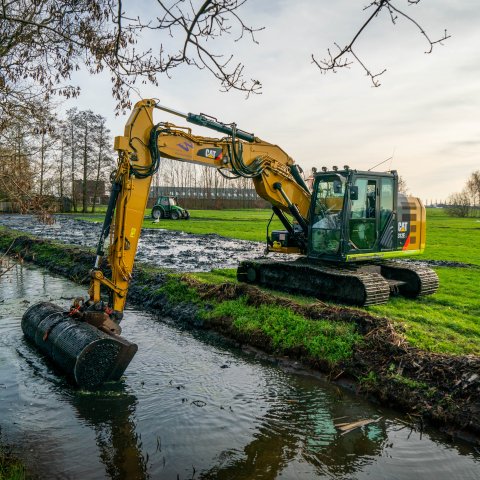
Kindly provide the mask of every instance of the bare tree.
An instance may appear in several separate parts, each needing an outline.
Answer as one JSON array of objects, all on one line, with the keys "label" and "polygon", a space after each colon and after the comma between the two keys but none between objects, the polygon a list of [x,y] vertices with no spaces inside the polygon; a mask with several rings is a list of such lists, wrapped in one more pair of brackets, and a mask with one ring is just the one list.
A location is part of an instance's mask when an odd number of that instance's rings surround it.
[{"label": "bare tree", "polygon": [[[36,212],[40,218],[48,222],[52,220],[50,212],[55,206],[52,198],[44,197],[47,190],[51,193],[52,181],[47,176],[52,160],[50,149],[52,145],[50,135],[38,135],[39,131],[35,132],[36,127],[41,129],[43,117],[35,117],[32,112],[18,111],[23,113],[11,120],[7,128],[0,132],[0,197],[5,200],[11,202],[12,209],[25,213],[31,211]],[[34,112],[38,113],[42,107],[38,107]]]},{"label": "bare tree", "polygon": [[[236,35],[237,40],[247,34],[254,40],[255,29],[244,24],[238,12],[246,0],[217,0],[205,1],[199,6],[181,0],[152,2],[152,8],[143,9],[141,13],[130,3],[128,12],[121,0],[12,0],[2,1],[0,13],[0,108],[3,123],[16,112],[18,105],[33,104],[34,100],[58,94],[68,98],[79,95],[78,87],[69,83],[71,74],[83,65],[93,75],[107,69],[111,73],[112,92],[120,111],[131,107],[130,91],[138,81],[157,84],[156,74],[168,74],[177,67],[184,64],[207,70],[217,78],[224,90],[236,89],[250,93],[260,89],[259,81],[244,79],[242,64],[234,62],[232,57],[225,58],[213,50],[214,46],[209,40],[231,34]],[[160,33],[159,50],[138,45],[143,32],[153,30]]]},{"label": "bare tree", "polygon": [[109,145],[111,144],[110,137],[110,132],[106,125],[106,118],[105,118],[97,114],[97,122],[95,127],[94,138],[95,146],[98,150],[96,165],[96,174],[93,197],[92,208],[92,213],[94,213],[96,208],[97,202],[99,199],[100,182],[104,180],[110,176],[113,159]]},{"label": "bare tree", "polygon": [[[39,98],[47,99],[55,94],[68,98],[77,96],[80,88],[70,83],[71,74],[83,67],[93,74],[108,70],[112,84],[112,93],[117,103],[117,111],[124,111],[131,106],[130,93],[138,83],[150,83],[157,86],[157,74],[170,75],[175,68],[186,65],[206,70],[218,80],[223,91],[240,90],[247,94],[258,93],[262,87],[259,80],[247,77],[244,73],[244,65],[231,56],[224,56],[216,50],[221,43],[212,40],[229,36],[236,41],[248,36],[256,44],[255,34],[264,27],[257,28],[247,25],[242,18],[242,8],[248,0],[207,0],[197,3],[180,0],[152,0],[150,9],[145,4],[141,11],[131,1],[127,7],[121,0],[2,0],[0,11],[0,130],[23,108],[34,109]],[[384,72],[372,73],[354,50],[355,43],[370,23],[384,12],[394,24],[401,18],[413,23],[428,42],[427,54],[431,52],[434,46],[449,38],[446,32],[438,39],[431,39],[419,23],[398,6],[399,0],[373,0],[364,8],[373,12],[345,47],[335,44],[339,52],[333,53],[329,50],[326,59],[318,60],[312,54],[312,60],[323,72],[336,71],[356,61],[363,67],[375,86],[379,86],[378,77]],[[141,37],[152,31],[159,35],[158,49],[141,45]],[[420,0],[406,0],[409,6],[420,4]]]},{"label": "bare tree", "polygon": [[75,108],[67,111],[67,120],[66,120],[68,128],[67,144],[69,148],[70,152],[70,172],[71,194],[71,199],[74,211],[77,212],[77,194],[75,186],[76,164],[76,145],[77,139],[75,131],[75,120],[78,113],[78,110]]},{"label": "bare tree", "polygon": [[475,207],[480,205],[480,169],[471,174],[467,182],[466,188],[472,199],[473,205]]},{"label": "bare tree", "polygon": [[[416,27],[427,43],[427,49],[425,53],[430,54],[433,50],[434,46],[450,38],[445,29],[443,34],[433,40],[418,22],[402,8],[396,6],[401,2],[398,0],[372,0],[363,10],[370,10],[371,14],[365,22],[360,27],[349,42],[342,47],[336,42],[334,52],[330,49],[327,50],[327,56],[319,60],[312,54],[312,62],[320,69],[321,73],[336,72],[340,69],[349,67],[355,62],[360,65],[370,79],[374,87],[380,87],[379,77],[386,72],[386,68],[380,71],[375,73],[370,70],[354,49],[355,44],[371,22],[378,18],[383,14],[395,25],[399,19],[405,20],[412,24]],[[419,4],[422,0],[406,0],[407,6],[414,6]]]},{"label": "bare tree", "polygon": [[405,179],[401,176],[399,176],[398,179],[398,191],[403,194],[406,195],[408,194],[408,187]]},{"label": "bare tree", "polygon": [[448,200],[448,204],[446,208],[447,214],[457,217],[466,217],[470,214],[471,208],[471,199],[466,189],[461,191],[463,192],[455,193],[449,196]]},{"label": "bare tree", "polygon": [[33,126],[33,132],[40,142],[38,150],[38,157],[34,159],[39,167],[34,168],[35,173],[39,172],[38,187],[38,192],[40,196],[44,195],[45,191],[44,187],[46,178],[50,165],[48,156],[52,153],[51,151],[55,144],[57,139],[55,135],[55,130],[53,108],[48,102],[43,102],[41,106],[37,107],[37,113],[34,125]]},{"label": "bare tree", "polygon": [[64,211],[65,203],[64,205],[65,197],[65,186],[64,177],[65,173],[66,159],[68,136],[68,125],[63,121],[59,121],[57,127],[57,137],[59,140],[58,163],[57,161],[58,169],[58,193],[60,200],[60,207],[61,211]]}]

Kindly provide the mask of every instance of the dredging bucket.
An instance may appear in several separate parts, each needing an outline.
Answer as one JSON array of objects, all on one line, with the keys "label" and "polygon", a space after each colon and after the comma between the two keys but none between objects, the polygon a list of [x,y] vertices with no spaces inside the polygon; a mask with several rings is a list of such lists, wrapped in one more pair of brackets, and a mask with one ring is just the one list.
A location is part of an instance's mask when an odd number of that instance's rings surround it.
[{"label": "dredging bucket", "polygon": [[110,335],[101,331],[93,326],[69,317],[61,307],[49,302],[42,302],[31,306],[23,316],[21,324],[25,336],[30,341],[56,365],[75,381],[77,385],[90,389],[98,386],[109,380],[119,380],[138,349],[137,345],[117,335]]}]

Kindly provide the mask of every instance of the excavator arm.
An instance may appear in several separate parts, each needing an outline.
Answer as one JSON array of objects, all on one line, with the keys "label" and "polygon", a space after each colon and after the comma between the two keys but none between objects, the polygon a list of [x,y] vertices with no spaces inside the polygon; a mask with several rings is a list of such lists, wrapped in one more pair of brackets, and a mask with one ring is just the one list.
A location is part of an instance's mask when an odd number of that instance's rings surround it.
[{"label": "excavator arm", "polygon": [[[26,336],[81,386],[92,388],[108,380],[119,380],[137,350],[137,346],[122,337],[119,323],[122,318],[150,188],[152,177],[158,169],[161,156],[211,166],[225,175],[236,177],[241,176],[252,178],[258,193],[272,204],[273,208],[293,237],[306,238],[310,194],[291,158],[279,147],[260,140],[253,135],[237,129],[235,125],[226,125],[204,115],[182,114],[188,121],[225,133],[226,137],[219,139],[194,136],[189,129],[176,127],[167,123],[153,124],[153,112],[155,108],[172,111],[158,105],[154,100],[142,100],[136,104],[126,124],[124,135],[115,138],[115,148],[119,154],[117,167],[112,176],[112,190],[98,244],[95,265],[91,272],[89,299],[77,298],[69,312],[49,302],[42,302],[29,308],[22,318],[22,328]],[[290,212],[302,228],[303,234],[295,230],[283,212]],[[108,266],[102,265],[106,253],[104,245],[109,238]],[[108,292],[108,303],[102,300],[102,288]]]},{"label": "excavator arm", "polygon": [[[298,247],[291,250],[297,252],[305,249],[308,227],[308,222],[311,194],[292,158],[279,146],[263,141],[252,134],[236,128],[236,124],[226,125],[207,115],[184,114],[160,105],[153,100],[142,100],[136,104],[126,125],[124,135],[116,138],[114,147],[119,153],[119,163],[113,177],[112,192],[97,250],[97,260],[91,274],[90,303],[98,306],[101,302],[100,290],[103,284],[110,292],[109,315],[117,320],[121,319],[149,193],[152,176],[157,170],[161,157],[213,167],[221,174],[230,178],[246,177],[251,178],[258,194],[272,204],[273,209],[291,235],[298,236]],[[227,134],[222,139],[193,135],[191,129],[164,122],[153,125],[153,109],[160,109],[184,118],[189,122]],[[106,277],[100,267],[104,255],[103,244],[110,235],[109,262],[112,274],[110,279]],[[296,231],[284,213],[292,215],[299,227]]]},{"label": "excavator arm", "polygon": [[251,178],[258,194],[274,206],[287,213],[291,214],[291,204],[295,205],[300,216],[306,221],[310,205],[310,192],[299,173],[298,168],[291,157],[282,149],[278,146],[264,141],[252,135],[250,142],[239,139],[232,127],[232,136],[220,139],[193,135],[190,128],[176,126],[169,123],[161,123],[155,127],[158,133],[158,149],[161,156],[170,159],[213,167],[226,176],[233,178],[241,176]]},{"label": "excavator arm", "polygon": [[[398,195],[395,174],[352,171],[347,167],[317,174],[314,186],[315,203],[294,162],[280,147],[264,141],[249,133],[205,115],[184,114],[162,106],[153,100],[143,100],[136,104],[126,125],[124,135],[115,139],[115,148],[119,154],[118,166],[112,177],[112,191],[98,245],[95,265],[91,272],[89,299],[76,301],[69,313],[47,301],[31,306],[23,316],[22,328],[26,336],[81,385],[92,387],[109,380],[118,380],[137,350],[136,346],[120,336],[121,330],[118,324],[122,317],[153,175],[157,171],[161,157],[213,167],[221,174],[230,178],[241,177],[251,178],[258,194],[270,203],[287,231],[274,231],[269,246],[271,250],[289,253],[307,253],[307,257],[291,262],[252,260],[240,262],[236,277],[243,281],[361,306],[386,303],[391,291],[413,298],[434,293],[438,287],[438,276],[429,268],[378,261],[383,256],[397,256],[407,250],[409,243],[416,244],[411,236],[398,249],[399,237],[411,226],[410,232],[420,236],[416,242],[424,246],[424,217],[417,223],[417,208],[411,208],[409,199],[403,196],[393,203],[384,227],[384,234],[376,240],[376,228],[381,222],[377,207],[385,197],[390,182],[390,194]],[[163,122],[154,125],[153,112],[155,108],[181,116],[189,122],[223,133],[223,138],[213,138],[193,135],[190,129]],[[322,223],[322,213],[310,208],[327,194],[333,197],[336,206],[339,193],[346,205],[343,209],[343,224],[337,225],[337,220]],[[376,260],[375,264],[339,269],[320,258],[325,251],[335,254],[331,261],[344,262],[350,254],[354,260]],[[375,218],[370,218],[365,207],[369,187],[375,198]],[[111,275],[102,266],[104,246],[109,237],[108,261]],[[101,298],[102,286],[110,293],[107,305]],[[363,248],[356,248],[352,239],[356,234],[357,243],[364,242]],[[362,190],[365,201],[360,198],[360,184],[365,186]],[[339,258],[338,252],[345,252],[349,255]],[[365,233],[367,228],[372,230],[369,238]],[[356,225],[362,225],[363,229],[354,230]],[[290,221],[286,214],[292,215],[294,222]]]},{"label": "excavator arm", "polygon": [[[95,266],[91,273],[91,282],[89,291],[90,303],[94,305],[101,304],[101,286],[106,286],[110,293],[110,300],[107,309],[109,316],[118,321],[122,318],[128,287],[131,277],[136,252],[148,199],[152,177],[158,168],[158,158],[150,156],[150,136],[153,124],[153,109],[155,104],[154,100],[142,100],[136,104],[126,124],[124,136],[116,137],[114,147],[119,153],[118,166],[112,176],[112,189],[102,230],[98,245]],[[104,242],[110,236],[110,244],[108,256],[111,273],[111,279],[106,277],[100,267],[104,253]]]}]

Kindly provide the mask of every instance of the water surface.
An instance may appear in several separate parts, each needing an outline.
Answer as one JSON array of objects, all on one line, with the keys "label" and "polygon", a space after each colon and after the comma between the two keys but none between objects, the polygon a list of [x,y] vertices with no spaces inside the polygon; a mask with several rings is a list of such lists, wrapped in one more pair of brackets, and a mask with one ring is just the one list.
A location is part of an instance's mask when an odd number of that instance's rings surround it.
[{"label": "water surface", "polygon": [[[0,424],[2,441],[16,446],[16,451],[40,478],[91,479],[291,479],[480,479],[480,453],[469,444],[451,441],[438,431],[417,432],[404,423],[409,421],[396,413],[376,406],[313,375],[286,370],[233,347],[215,335],[181,328],[168,320],[136,310],[129,310],[122,325],[124,336],[138,344],[139,350],[121,382],[109,384],[99,391],[87,392],[74,387],[23,339],[20,324],[21,315],[31,303],[47,299],[68,307],[70,298],[85,294],[85,288],[31,266],[17,265],[0,278]],[[334,426],[338,423],[381,417],[378,422],[342,436]]]}]

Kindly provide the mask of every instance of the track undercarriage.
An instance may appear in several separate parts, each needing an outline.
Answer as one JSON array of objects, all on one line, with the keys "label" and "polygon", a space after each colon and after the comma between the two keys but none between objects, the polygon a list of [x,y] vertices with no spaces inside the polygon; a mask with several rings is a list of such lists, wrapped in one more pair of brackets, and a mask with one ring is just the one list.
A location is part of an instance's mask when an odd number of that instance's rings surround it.
[{"label": "track undercarriage", "polygon": [[316,297],[320,299],[359,306],[366,306],[386,303],[391,295],[400,295],[410,298],[415,298],[435,293],[438,288],[438,277],[432,269],[404,262],[387,262],[351,264],[340,266],[325,262],[313,262],[304,258],[294,261],[281,262],[265,260],[244,261],[240,263],[237,272],[238,281],[261,285],[269,288]]}]

